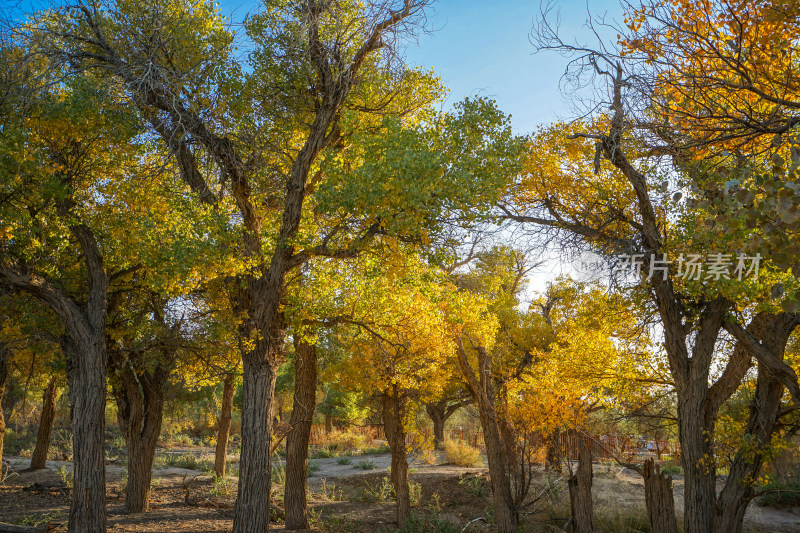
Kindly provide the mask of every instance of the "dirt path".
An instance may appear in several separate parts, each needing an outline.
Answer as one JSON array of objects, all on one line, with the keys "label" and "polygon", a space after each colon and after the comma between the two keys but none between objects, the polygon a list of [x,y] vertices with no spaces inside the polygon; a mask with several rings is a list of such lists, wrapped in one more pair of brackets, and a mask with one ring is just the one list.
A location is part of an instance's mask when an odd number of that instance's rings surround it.
[{"label": "dirt path", "polygon": [[[197,470],[171,467],[154,469],[154,490],[151,499],[151,512],[141,515],[123,515],[121,509],[124,466],[109,464],[107,468],[110,532],[160,532],[183,531],[224,533],[230,529],[237,479],[230,476],[223,491],[210,476]],[[379,486],[388,474],[391,460],[390,454],[338,458],[310,459],[311,471],[308,481],[312,494],[309,503],[313,511],[330,523],[341,525],[339,529],[323,529],[339,533],[373,533],[392,524],[394,509],[389,501],[368,501],[363,498],[365,490]],[[431,510],[433,502],[441,514],[460,526],[484,514],[492,504],[486,468],[466,468],[449,465],[429,465],[412,461],[410,478],[422,486],[422,509]],[[34,483],[56,482],[60,480],[59,467],[71,472],[72,464],[60,461],[48,461],[47,469],[35,472],[20,472],[29,466],[29,458],[6,457],[12,469],[21,473],[0,487],[0,521],[17,521],[52,516],[63,522],[69,503],[68,495],[52,493],[32,494],[21,489]],[[630,511],[642,514],[644,507],[643,481],[639,475],[630,470],[598,464],[594,468],[593,498],[596,515]],[[755,533],[800,532],[800,509],[777,509],[750,504],[745,519],[747,530]],[[680,515],[683,510],[683,478],[676,475],[674,482],[676,509]],[[202,504],[191,506],[185,504],[184,477],[198,477],[192,487],[192,498]],[[559,481],[555,505],[562,506],[567,502],[565,477]],[[544,471],[536,473],[531,494],[538,492],[546,484]],[[475,494],[476,485],[462,483],[466,476],[480,479],[484,489]],[[473,531],[491,531],[490,527],[481,526]]]}]

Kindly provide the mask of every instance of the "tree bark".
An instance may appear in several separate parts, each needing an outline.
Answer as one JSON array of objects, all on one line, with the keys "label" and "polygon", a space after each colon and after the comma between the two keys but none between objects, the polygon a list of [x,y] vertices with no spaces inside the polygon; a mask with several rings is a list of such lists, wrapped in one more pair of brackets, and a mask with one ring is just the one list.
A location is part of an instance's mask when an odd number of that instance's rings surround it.
[{"label": "tree bark", "polygon": [[123,354],[112,351],[110,355],[110,362],[115,374],[111,382],[118,409],[118,421],[128,450],[128,478],[124,508],[126,513],[141,513],[149,510],[149,499],[154,455],[162,424],[165,388],[172,366],[171,353],[163,353],[164,358],[158,362],[153,370],[137,369],[134,364],[145,366],[144,353],[134,354],[135,361]]},{"label": "tree bark", "polygon": [[678,529],[675,511],[672,480],[672,476],[666,476],[656,467],[653,459],[648,459],[644,464],[643,473],[646,503],[651,533],[677,533]]},{"label": "tree bark", "polygon": [[223,390],[223,394],[220,415],[217,425],[217,437],[215,453],[215,463],[214,470],[215,474],[218,478],[226,476],[226,471],[227,449],[230,431],[233,407],[233,398],[235,390],[235,374],[230,372],[225,375]]},{"label": "tree bark", "polygon": [[440,448],[444,442],[445,408],[441,401],[437,403],[430,403],[425,405],[426,412],[433,423],[433,444],[435,449]]},{"label": "tree bark", "polygon": [[451,398],[444,398],[439,401],[425,404],[426,412],[431,419],[433,426],[434,441],[433,443],[435,448],[439,448],[444,442],[444,428],[447,421],[461,407],[471,404],[473,401],[471,397],[467,398],[459,397]]},{"label": "tree bark", "polygon": [[491,480],[497,531],[501,533],[516,533],[519,521],[519,509],[513,495],[511,484],[512,473],[507,470],[512,461],[513,450],[508,448],[514,444],[503,439],[500,423],[495,406],[495,395],[490,368],[490,360],[484,347],[477,347],[478,361],[478,376],[470,365],[461,339],[457,338],[457,352],[460,366],[470,392],[478,405],[487,453]]},{"label": "tree bark", "polygon": [[[266,356],[259,357],[258,353],[261,342],[257,340],[254,352],[246,353],[243,358],[242,411],[242,445],[238,491],[234,513],[233,533],[264,532],[268,530],[270,518],[271,457],[272,417],[274,390],[277,374],[277,364],[271,364]],[[269,347],[275,358],[279,356],[283,341],[282,335],[279,345]]]},{"label": "tree bark", "polygon": [[[745,433],[750,438],[747,446],[741,447],[737,452],[731,465],[727,480],[717,499],[717,510],[715,522],[715,532],[720,533],[727,532],[738,533],[742,531],[744,515],[754,494],[753,481],[757,479],[763,462],[765,453],[771,444],[771,437],[776,427],[781,411],[781,400],[785,387],[783,381],[771,371],[767,364],[759,361],[755,392],[750,405],[750,411]],[[762,346],[771,353],[775,360],[783,361],[788,340],[797,323],[796,316],[785,313],[769,316],[757,315],[748,328],[751,334],[762,342]]]},{"label": "tree bark", "polygon": [[50,441],[50,437],[55,414],[55,408],[58,392],[56,377],[52,375],[43,394],[43,404],[37,436],[37,440],[35,448],[33,452],[29,470],[36,470],[45,468]]},{"label": "tree bark", "polygon": [[73,445],[74,483],[68,526],[69,533],[102,533],[106,530],[104,441],[105,419],[106,364],[105,336],[101,338],[83,338],[76,342],[81,347],[80,351],[71,349],[68,365],[68,383],[73,425]]},{"label": "tree bark", "polygon": [[6,429],[5,418],[3,413],[2,404],[6,384],[9,374],[9,368],[10,350],[0,341],[0,479],[3,475],[2,463],[3,465],[3,452],[4,438]]},{"label": "tree bark", "polygon": [[326,413],[325,416],[325,431],[326,435],[328,435],[332,433],[333,429],[333,417],[331,413]]},{"label": "tree bark", "polygon": [[592,489],[592,478],[593,478],[591,453],[586,443],[581,443],[578,462],[577,471],[570,477],[568,482],[570,498],[572,531],[576,533],[593,533]]},{"label": "tree bark", "polygon": [[401,396],[396,384],[383,392],[382,400],[384,424],[384,428],[391,450],[391,477],[396,499],[396,512],[398,527],[403,527],[410,514],[410,495],[408,475],[408,465],[406,443],[406,435],[403,418],[405,401]]},{"label": "tree bark", "polygon": [[284,504],[286,516],[286,528],[290,530],[301,529],[309,529],[306,497],[307,485],[307,470],[308,448],[314,412],[316,405],[317,363],[316,346],[296,337],[294,342],[295,356],[295,386],[290,423],[291,429],[287,437],[286,460],[286,483],[284,491]]}]

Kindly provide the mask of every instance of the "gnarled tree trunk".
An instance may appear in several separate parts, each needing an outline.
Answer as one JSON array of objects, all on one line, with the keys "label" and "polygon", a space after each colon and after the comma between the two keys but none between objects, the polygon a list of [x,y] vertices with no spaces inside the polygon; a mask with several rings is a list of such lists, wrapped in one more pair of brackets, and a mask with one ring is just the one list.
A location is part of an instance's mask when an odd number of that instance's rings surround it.
[{"label": "gnarled tree trunk", "polygon": [[666,476],[656,467],[653,459],[648,459],[644,464],[642,474],[644,479],[646,504],[651,533],[677,533],[678,529],[675,512],[672,481],[672,476]]},{"label": "gnarled tree trunk", "polygon": [[35,448],[33,452],[30,466],[30,470],[36,470],[45,468],[50,441],[50,437],[55,414],[55,408],[58,392],[56,376],[52,376],[49,381],[43,394],[43,404],[37,436],[37,440]]},{"label": "gnarled tree trunk", "polygon": [[471,397],[467,398],[457,398],[443,398],[437,402],[427,403],[425,405],[426,412],[431,419],[433,426],[434,441],[433,443],[435,448],[439,448],[444,443],[444,428],[447,421],[461,407],[471,404],[473,401]]},{"label": "gnarled tree trunk", "polygon": [[308,448],[314,412],[316,405],[317,366],[316,346],[296,337],[294,342],[295,356],[295,386],[290,423],[291,428],[287,437],[286,458],[286,484],[284,490],[284,504],[286,516],[286,529],[308,529],[308,518],[306,497]]},{"label": "gnarled tree trunk", "polygon": [[499,533],[516,533],[519,521],[519,512],[511,486],[511,474],[508,470],[514,454],[514,443],[505,441],[495,405],[495,396],[488,353],[483,347],[477,347],[478,361],[477,377],[469,363],[461,339],[457,337],[459,363],[470,392],[478,405],[487,453],[492,487],[496,525]]},{"label": "gnarled tree trunk", "polygon": [[125,355],[112,352],[111,359],[114,370],[114,378],[111,382],[118,409],[118,421],[128,450],[128,478],[125,502],[125,513],[139,513],[148,511],[154,455],[162,424],[165,387],[171,368],[171,360],[159,361],[153,371],[144,370],[136,371],[132,363]]},{"label": "gnarled tree trunk", "polygon": [[217,423],[217,438],[216,442],[214,471],[217,478],[226,476],[226,469],[227,449],[230,431],[233,407],[233,402],[235,379],[235,374],[231,372],[226,374],[224,381],[222,402],[219,419]]},{"label": "gnarled tree trunk", "polygon": [[396,511],[398,526],[402,527],[410,515],[410,495],[408,475],[408,465],[406,443],[406,435],[403,418],[405,401],[398,389],[397,384],[393,386],[383,392],[382,401],[384,425],[385,433],[391,449],[391,481],[394,488],[396,500]]},{"label": "gnarled tree trunk", "polygon": [[433,440],[434,448],[438,448],[444,443],[444,434],[446,403],[444,400],[436,403],[429,403],[425,405],[426,412],[433,423]]},{"label": "gnarled tree trunk", "polygon": [[[756,388],[750,407],[750,411],[745,433],[750,436],[749,445],[738,450],[731,465],[727,480],[717,499],[717,512],[715,522],[715,532],[720,533],[726,532],[738,533],[742,531],[743,519],[748,505],[754,496],[753,480],[757,479],[764,459],[764,453],[771,443],[771,439],[780,415],[784,384],[763,362],[759,361]],[[748,329],[777,360],[783,361],[788,339],[797,324],[796,315],[783,313],[772,316],[758,316]]]}]

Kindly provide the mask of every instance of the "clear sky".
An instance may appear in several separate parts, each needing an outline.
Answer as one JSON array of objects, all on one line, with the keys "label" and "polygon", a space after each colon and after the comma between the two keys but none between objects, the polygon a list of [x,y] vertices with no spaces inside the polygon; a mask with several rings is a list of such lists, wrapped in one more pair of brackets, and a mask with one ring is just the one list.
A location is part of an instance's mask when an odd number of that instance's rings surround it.
[{"label": "clear sky", "polygon": [[[411,45],[407,50],[407,64],[432,67],[444,80],[450,91],[449,102],[455,102],[471,95],[478,94],[496,99],[501,109],[512,115],[512,124],[518,133],[530,132],[540,124],[568,116],[569,110],[559,91],[559,81],[567,60],[553,52],[534,53],[534,48],[529,39],[531,30],[540,13],[539,1],[509,0],[484,1],[478,0],[441,0],[434,4],[429,21],[431,32],[420,37],[418,46]],[[584,24],[589,12],[595,17],[605,14],[608,19],[620,19],[621,8],[616,0],[591,0],[588,6],[586,0],[561,0],[552,4],[551,15],[560,14],[560,32],[565,41],[578,40],[591,43],[592,37]]]}]

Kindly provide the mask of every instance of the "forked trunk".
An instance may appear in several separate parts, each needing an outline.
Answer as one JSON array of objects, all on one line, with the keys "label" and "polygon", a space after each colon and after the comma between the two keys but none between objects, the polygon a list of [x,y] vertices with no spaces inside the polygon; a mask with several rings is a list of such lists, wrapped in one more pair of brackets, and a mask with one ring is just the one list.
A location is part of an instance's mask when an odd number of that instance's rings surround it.
[{"label": "forked trunk", "polygon": [[571,508],[571,514],[572,532],[577,533],[593,533],[594,529],[593,524],[592,487],[592,478],[593,478],[591,453],[586,443],[581,443],[577,469],[575,473],[571,475],[568,482]]},{"label": "forked trunk", "polygon": [[666,476],[655,465],[653,459],[648,459],[644,464],[643,470],[646,504],[651,533],[677,533],[678,529],[674,503],[672,477]]},{"label": "forked trunk", "polygon": [[383,392],[382,402],[385,433],[391,449],[391,477],[396,499],[396,511],[398,527],[403,527],[410,514],[410,495],[408,475],[408,465],[406,445],[406,436],[403,419],[403,410],[405,401],[401,396],[396,385]]},{"label": "forked trunk", "polygon": [[128,477],[125,500],[125,513],[141,513],[149,510],[149,498],[151,489],[152,469],[157,439],[144,439],[133,432],[126,440],[128,455]]},{"label": "forked trunk", "polygon": [[214,471],[217,478],[226,476],[226,469],[227,449],[230,431],[233,407],[233,400],[235,385],[235,373],[227,373],[224,380],[223,395],[220,416],[217,425],[217,437],[215,453],[215,462]]},{"label": "forked trunk", "polygon": [[316,402],[317,367],[316,346],[301,339],[295,339],[295,388],[290,423],[291,429],[287,437],[286,458],[286,484],[284,490],[284,502],[286,517],[286,528],[290,530],[309,528],[306,497],[308,448]]},{"label": "forked trunk", "polygon": [[[270,517],[271,457],[272,416],[274,391],[277,374],[277,364],[269,364],[277,354],[268,358],[263,354],[260,358],[257,352],[266,353],[258,349],[243,355],[242,410],[242,443],[237,497],[235,507],[233,533],[261,533],[268,530]],[[273,348],[277,353],[280,345]]]},{"label": "forked trunk", "polygon": [[739,450],[732,463],[726,483],[718,498],[715,533],[738,533],[742,531],[744,517],[747,507],[754,495],[753,483],[745,481],[757,479],[763,462],[764,452],[771,444],[771,437],[778,419],[781,405],[781,398],[784,388],[782,383],[763,365],[759,364],[756,391],[750,407],[750,414],[745,434],[751,436],[751,446]]},{"label": "forked trunk", "polygon": [[43,404],[37,436],[37,440],[35,448],[33,452],[30,466],[30,470],[37,470],[45,468],[50,441],[50,437],[55,414],[55,409],[58,392],[56,376],[50,378],[43,395]]},{"label": "forked trunk", "polygon": [[115,368],[114,378],[111,382],[118,409],[118,421],[128,450],[128,478],[125,502],[125,513],[140,513],[148,510],[154,456],[163,418],[163,412],[165,385],[169,375],[171,365],[159,363],[153,371],[144,370],[139,373],[135,373],[130,360],[121,354],[112,353],[111,361]]},{"label": "forked trunk", "polygon": [[440,448],[444,442],[444,437],[445,415],[446,406],[442,405],[442,401],[438,403],[429,403],[425,405],[426,412],[433,423],[433,444],[436,449]]},{"label": "forked trunk", "polygon": [[495,394],[492,380],[489,356],[483,347],[477,347],[478,362],[477,375],[470,365],[461,339],[457,338],[459,364],[471,394],[478,405],[489,467],[492,488],[496,525],[498,533],[517,533],[519,519],[519,512],[512,491],[510,473],[507,469],[514,451],[507,447],[514,446],[513,442],[504,442],[500,424],[495,406]]}]

